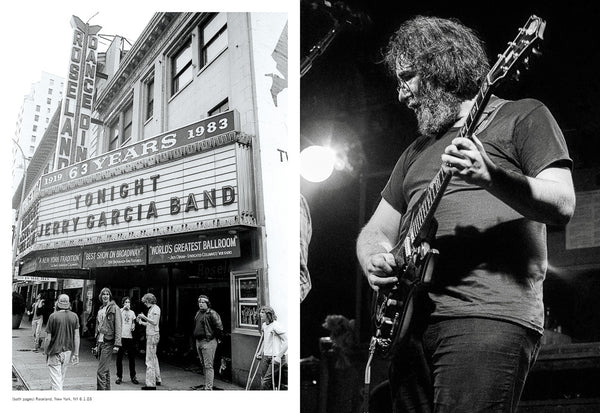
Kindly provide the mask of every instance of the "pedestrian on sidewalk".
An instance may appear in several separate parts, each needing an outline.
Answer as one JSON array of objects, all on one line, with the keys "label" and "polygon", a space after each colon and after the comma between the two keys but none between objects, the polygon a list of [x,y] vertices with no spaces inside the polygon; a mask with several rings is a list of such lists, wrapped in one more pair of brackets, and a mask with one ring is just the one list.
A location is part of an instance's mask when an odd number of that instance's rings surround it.
[{"label": "pedestrian on sidewalk", "polygon": [[[202,366],[204,371],[205,381],[204,390],[213,390],[214,376],[214,358],[219,340],[222,336],[223,331],[223,327],[221,319],[218,313],[212,309],[209,298],[205,295],[199,295],[198,302],[199,309],[194,318],[194,329],[193,333],[196,343],[196,349]],[[202,389],[201,385],[191,387],[194,389]]]},{"label": "pedestrian on sidewalk", "polygon": [[122,300],[121,317],[122,315],[122,333],[121,338],[122,344],[118,351],[116,364],[117,368],[117,378],[115,382],[117,384],[121,384],[123,375],[123,356],[126,351],[127,353],[129,364],[129,371],[132,384],[139,384],[136,375],[135,359],[136,355],[136,347],[132,333],[135,329],[136,314],[130,309],[131,302],[130,298],[126,296]]},{"label": "pedestrian on sidewalk", "polygon": [[262,323],[261,330],[263,337],[261,346],[257,352],[258,356],[263,361],[262,370],[261,390],[271,390],[287,388],[287,361],[285,355],[288,348],[288,342],[286,332],[283,327],[278,321],[274,310],[269,306],[262,306],[259,311],[259,315]]},{"label": "pedestrian on sidewalk", "polygon": [[32,305],[30,312],[32,316],[32,322],[31,326],[32,330],[32,334],[34,338],[34,342],[33,351],[38,353],[41,343],[40,337],[43,323],[44,303],[41,294],[37,294],[36,300]]},{"label": "pedestrian on sidewalk", "polygon": [[142,298],[142,302],[148,309],[148,314],[147,316],[142,313],[138,314],[137,321],[141,324],[146,327],[146,377],[145,381],[146,385],[142,387],[142,390],[156,390],[156,386],[162,385],[159,363],[157,357],[157,346],[160,339],[159,330],[159,326],[161,311],[157,303],[156,297],[151,293],[147,293]]},{"label": "pedestrian on sidewalk", "polygon": [[101,306],[98,311],[96,325],[96,346],[99,360],[97,372],[97,390],[110,390],[110,363],[113,352],[118,351],[121,346],[122,320],[121,314],[118,305],[114,302],[112,294],[109,288],[103,288],[99,295]]},{"label": "pedestrian on sidewalk", "polygon": [[79,364],[79,349],[80,345],[79,322],[77,315],[70,310],[69,296],[65,294],[61,294],[58,299],[56,305],[56,311],[50,315],[46,329],[46,337],[44,343],[44,352],[47,357],[47,365],[49,369],[52,390],[62,391],[69,360],[74,365]]}]

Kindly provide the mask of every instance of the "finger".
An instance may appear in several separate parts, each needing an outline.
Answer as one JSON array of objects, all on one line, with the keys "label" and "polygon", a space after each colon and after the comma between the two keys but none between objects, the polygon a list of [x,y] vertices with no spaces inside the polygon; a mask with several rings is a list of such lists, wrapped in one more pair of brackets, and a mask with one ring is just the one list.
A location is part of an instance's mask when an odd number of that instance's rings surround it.
[{"label": "finger", "polygon": [[382,277],[378,276],[375,274],[369,274],[368,278],[371,285],[375,287],[384,287],[395,284],[398,280],[397,277]]},{"label": "finger", "polygon": [[446,155],[457,159],[461,159],[465,158],[465,154],[464,153],[465,149],[460,149],[455,145],[450,145],[445,148],[444,153]]},{"label": "finger", "polygon": [[394,267],[396,266],[396,262],[394,257],[392,254],[388,253],[387,254],[383,254],[383,257],[387,264],[391,266],[389,267]]},{"label": "finger", "polygon": [[469,159],[462,157],[460,158],[446,154],[442,154],[441,158],[442,162],[442,166],[448,171],[452,172],[456,172],[461,170],[468,166],[469,162]]},{"label": "finger", "polygon": [[[392,255],[392,259],[390,260],[383,254],[379,254],[372,256],[367,268],[368,273],[392,273],[392,263],[395,267],[395,263]],[[392,254],[386,254],[391,255]]]},{"label": "finger", "polygon": [[458,137],[453,139],[452,144],[457,148],[460,150],[466,149],[468,150],[472,150],[476,149],[474,144],[472,140],[464,137]]},{"label": "finger", "polygon": [[484,150],[484,147],[482,143],[478,138],[476,135],[472,135],[472,140],[478,150],[480,151]]},{"label": "finger", "polygon": [[476,135],[473,135],[473,140],[475,145],[483,160],[491,162],[483,144],[478,138]]}]

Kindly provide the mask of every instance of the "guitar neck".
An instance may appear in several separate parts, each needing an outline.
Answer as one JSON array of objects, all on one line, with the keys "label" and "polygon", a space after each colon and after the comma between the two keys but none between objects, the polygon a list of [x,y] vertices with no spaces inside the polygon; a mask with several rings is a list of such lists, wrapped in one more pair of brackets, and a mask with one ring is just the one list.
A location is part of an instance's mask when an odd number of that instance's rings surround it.
[{"label": "guitar neck", "polygon": [[[431,221],[439,203],[452,176],[450,172],[446,172],[441,168],[429,184],[417,211],[411,221],[404,245],[405,253],[409,254],[412,246],[417,244],[428,234],[423,234],[423,229],[427,227]],[[463,125],[459,131],[458,136],[470,138],[477,126],[479,120],[491,96],[492,88],[486,80],[480,88],[474,99],[474,102],[467,116]]]}]

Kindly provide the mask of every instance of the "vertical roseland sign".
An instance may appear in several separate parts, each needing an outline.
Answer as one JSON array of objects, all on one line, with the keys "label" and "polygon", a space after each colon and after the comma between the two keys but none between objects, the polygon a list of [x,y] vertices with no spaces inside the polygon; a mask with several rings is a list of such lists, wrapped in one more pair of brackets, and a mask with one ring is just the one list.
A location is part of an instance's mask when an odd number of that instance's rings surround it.
[{"label": "vertical roseland sign", "polygon": [[69,65],[68,76],[62,103],[57,146],[55,160],[55,170],[64,168],[69,165],[87,159],[87,148],[86,139],[91,125],[92,107],[96,74],[98,39],[97,33],[101,30],[101,26],[91,26],[73,15],[70,23],[73,28],[72,46]]}]

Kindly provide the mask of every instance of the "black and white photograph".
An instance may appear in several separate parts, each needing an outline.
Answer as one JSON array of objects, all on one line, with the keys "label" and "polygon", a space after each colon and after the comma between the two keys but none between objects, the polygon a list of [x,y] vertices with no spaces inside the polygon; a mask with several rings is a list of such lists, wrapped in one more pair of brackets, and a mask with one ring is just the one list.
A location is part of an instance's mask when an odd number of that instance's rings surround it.
[{"label": "black and white photograph", "polygon": [[[13,409],[31,408],[47,400],[49,409],[80,409],[69,402],[82,402],[93,410],[103,401],[130,399],[147,409],[153,401],[204,401],[195,406],[235,406],[235,397],[205,394],[200,392],[287,392],[292,301],[297,312],[297,298],[289,296],[290,272],[297,273],[298,172],[292,161],[298,157],[298,139],[289,131],[288,6],[255,11],[241,4],[215,6],[196,4],[184,11],[169,11],[170,4],[120,7],[107,4],[41,5],[32,17],[15,13],[12,37],[1,41],[13,42],[12,81],[4,115],[13,119],[3,125],[12,157],[5,179],[6,209],[11,208],[12,251],[4,269],[11,271],[12,304],[11,364]],[[105,390],[121,392],[122,396],[106,396]]]},{"label": "black and white photograph", "polygon": [[0,251],[12,298],[11,336],[3,339],[4,398],[10,411],[162,411],[187,410],[257,413],[599,412],[600,408],[600,50],[597,39],[600,5],[587,1],[468,2],[367,0],[308,0],[95,2],[35,0],[5,5],[0,35],[4,53],[1,122],[7,144],[0,163],[5,204],[1,219]]},{"label": "black and white photograph", "polygon": [[600,122],[599,47],[595,39],[600,11],[592,2],[493,2],[483,3],[301,0],[300,191],[302,195],[300,348],[301,412],[595,412],[600,410],[600,259]]}]

